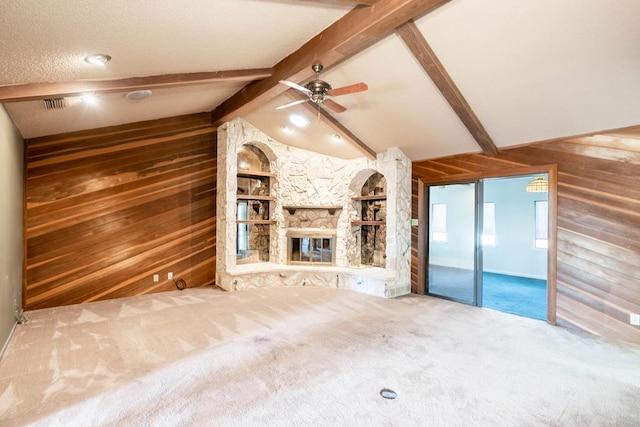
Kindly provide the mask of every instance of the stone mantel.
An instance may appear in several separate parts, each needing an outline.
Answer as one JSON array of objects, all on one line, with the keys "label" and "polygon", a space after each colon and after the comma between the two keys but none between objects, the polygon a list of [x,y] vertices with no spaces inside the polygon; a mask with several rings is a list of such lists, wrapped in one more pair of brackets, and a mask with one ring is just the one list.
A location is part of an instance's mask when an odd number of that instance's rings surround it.
[{"label": "stone mantel", "polygon": [[294,215],[297,210],[327,210],[330,215],[334,215],[335,212],[342,209],[342,206],[282,206],[282,208],[288,211],[290,215]]},{"label": "stone mantel", "polygon": [[[248,123],[239,118],[218,127],[218,160],[216,285],[229,291],[269,286],[317,286],[346,288],[383,297],[393,297],[410,292],[410,262],[411,162],[398,148],[392,148],[371,160],[364,157],[350,160],[336,158],[284,145],[272,139]],[[236,265],[236,198],[237,152],[244,145],[252,145],[261,150],[269,160],[273,177],[269,194],[273,197],[269,262]],[[358,220],[360,189],[368,177],[375,172],[381,173],[387,181],[386,260],[385,268],[360,266],[358,236],[352,223]],[[335,236],[335,265],[329,266],[288,265],[286,257],[289,236],[303,231],[317,230]],[[301,219],[296,216],[307,210]]]}]

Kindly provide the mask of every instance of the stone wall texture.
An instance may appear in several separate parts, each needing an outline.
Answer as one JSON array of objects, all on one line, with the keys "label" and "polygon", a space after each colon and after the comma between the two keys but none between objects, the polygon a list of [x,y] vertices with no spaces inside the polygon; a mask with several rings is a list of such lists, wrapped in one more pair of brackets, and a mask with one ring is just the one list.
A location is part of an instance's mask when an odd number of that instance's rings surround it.
[{"label": "stone wall texture", "polygon": [[[269,286],[315,286],[344,288],[384,297],[393,297],[410,292],[410,260],[411,162],[399,149],[393,148],[371,160],[366,158],[348,160],[331,157],[281,144],[241,119],[236,119],[218,127],[217,263],[216,284],[229,291]],[[248,143],[262,150],[269,159],[272,173],[276,176],[271,181],[270,194],[276,198],[272,203],[270,243],[271,247],[269,262],[236,265],[235,245],[236,237],[235,211],[236,207],[237,150]],[[352,227],[351,222],[360,220],[360,202],[351,199],[360,195],[360,189],[368,177],[375,172],[383,174],[387,181],[386,258],[385,269],[360,265],[358,227]],[[295,206],[317,211],[315,216],[326,217],[326,207],[338,207],[330,221],[307,225],[309,231],[335,232],[335,266],[303,266],[287,264],[288,230],[305,230],[305,223],[292,221],[286,206]]]}]

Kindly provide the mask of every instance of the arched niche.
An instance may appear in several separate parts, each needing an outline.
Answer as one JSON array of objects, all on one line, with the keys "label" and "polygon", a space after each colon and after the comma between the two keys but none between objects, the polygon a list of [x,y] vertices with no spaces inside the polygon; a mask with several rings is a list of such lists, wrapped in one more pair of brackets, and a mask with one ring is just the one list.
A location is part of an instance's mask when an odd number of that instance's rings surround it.
[{"label": "arched niche", "polygon": [[274,221],[272,217],[273,203],[272,188],[274,176],[271,172],[270,158],[255,144],[243,144],[238,149],[236,157],[237,170],[236,181],[236,239],[235,244],[236,264],[246,264],[270,261],[270,252]]},{"label": "arched niche", "polygon": [[243,144],[238,148],[237,155],[237,171],[248,171],[271,172],[271,161],[276,158],[268,147],[260,147],[261,144],[253,142],[255,143],[247,143]]},{"label": "arched niche", "polygon": [[352,198],[356,212],[358,212],[358,220],[351,222],[354,227],[358,244],[359,265],[363,266],[386,267],[387,205],[387,182],[384,175],[374,170],[365,170],[357,174],[352,181],[350,188],[356,196]]}]

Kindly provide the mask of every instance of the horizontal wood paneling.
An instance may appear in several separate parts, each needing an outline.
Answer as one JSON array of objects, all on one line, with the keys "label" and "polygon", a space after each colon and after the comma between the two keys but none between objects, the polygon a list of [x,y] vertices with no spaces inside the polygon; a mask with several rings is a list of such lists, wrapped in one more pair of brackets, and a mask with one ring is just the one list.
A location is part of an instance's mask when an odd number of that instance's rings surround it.
[{"label": "horizontal wood paneling", "polygon": [[[210,124],[210,115],[205,113],[27,140],[26,225],[26,309],[36,309],[175,289],[175,284],[167,279],[167,272],[173,272],[175,278],[183,278],[189,287],[206,286],[214,283],[215,269],[216,130]],[[153,283],[153,274],[160,274],[160,282]]]},{"label": "horizontal wood paneling", "polygon": [[[417,184],[419,179],[427,183],[452,181],[465,177],[507,172],[521,167],[557,164],[557,320],[558,324],[581,329],[612,339],[640,343],[640,327],[629,325],[629,313],[640,313],[640,126],[592,135],[541,142],[501,151],[495,159],[476,153],[418,162],[413,165],[413,204],[417,204]],[[412,290],[417,293],[423,285],[415,281],[418,276],[417,236],[421,231],[414,229],[412,255]],[[414,215],[418,208],[413,206]]]}]

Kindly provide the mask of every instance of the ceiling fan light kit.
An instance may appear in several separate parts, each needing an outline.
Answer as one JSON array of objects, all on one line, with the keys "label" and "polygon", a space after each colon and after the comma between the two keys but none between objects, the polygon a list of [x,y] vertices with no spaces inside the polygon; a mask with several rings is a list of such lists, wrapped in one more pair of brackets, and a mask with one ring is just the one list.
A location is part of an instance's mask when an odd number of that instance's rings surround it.
[{"label": "ceiling fan light kit", "polygon": [[309,98],[305,100],[298,100],[275,108],[280,109],[291,107],[309,101],[317,105],[324,105],[335,112],[339,113],[347,110],[345,107],[328,98],[331,97],[345,95],[365,91],[369,88],[365,83],[359,83],[334,89],[329,83],[320,79],[319,75],[323,68],[322,64],[313,64],[312,69],[315,74],[315,79],[310,81],[303,86],[291,81],[283,80],[279,82],[305,94]]}]

